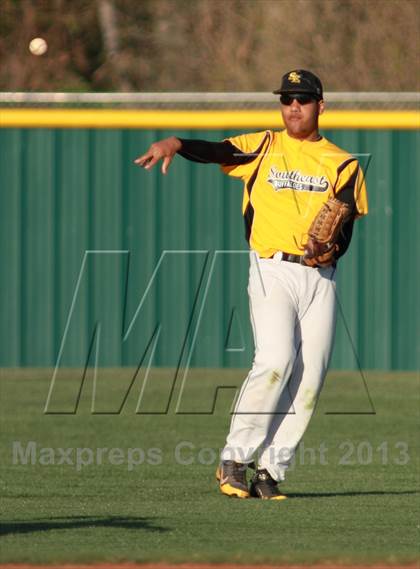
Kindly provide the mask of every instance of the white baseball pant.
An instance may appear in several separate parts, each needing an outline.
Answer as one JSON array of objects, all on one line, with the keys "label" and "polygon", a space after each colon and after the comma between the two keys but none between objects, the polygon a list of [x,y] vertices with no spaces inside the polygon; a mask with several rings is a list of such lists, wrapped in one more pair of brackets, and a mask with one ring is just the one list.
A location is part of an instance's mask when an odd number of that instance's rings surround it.
[{"label": "white baseball pant", "polygon": [[329,363],[335,331],[336,313],[335,290],[335,267],[318,269],[281,260],[281,251],[271,259],[260,259],[255,252],[251,252],[248,290],[250,302],[250,312],[255,344],[255,355],[252,368],[243,384],[236,402],[226,445],[221,454],[221,460],[234,460],[241,463],[257,462],[259,468],[265,468],[275,480],[284,480],[285,474],[313,414]]}]

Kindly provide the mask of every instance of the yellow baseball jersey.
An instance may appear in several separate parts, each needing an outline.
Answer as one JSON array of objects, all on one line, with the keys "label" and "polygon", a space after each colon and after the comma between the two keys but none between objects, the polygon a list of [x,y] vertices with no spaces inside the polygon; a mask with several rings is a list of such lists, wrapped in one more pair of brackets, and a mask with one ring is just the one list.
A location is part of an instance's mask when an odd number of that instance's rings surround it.
[{"label": "yellow baseball jersey", "polygon": [[268,131],[246,134],[226,139],[244,153],[254,154],[254,159],[244,165],[222,166],[222,172],[244,181],[243,210],[250,247],[262,257],[267,258],[280,251],[298,255],[302,254],[310,224],[324,203],[345,188],[353,187],[357,216],[367,215],[368,209],[366,189],[363,173],[357,161],[352,155],[336,146],[324,138],[314,142],[291,138],[284,129],[279,132]]}]

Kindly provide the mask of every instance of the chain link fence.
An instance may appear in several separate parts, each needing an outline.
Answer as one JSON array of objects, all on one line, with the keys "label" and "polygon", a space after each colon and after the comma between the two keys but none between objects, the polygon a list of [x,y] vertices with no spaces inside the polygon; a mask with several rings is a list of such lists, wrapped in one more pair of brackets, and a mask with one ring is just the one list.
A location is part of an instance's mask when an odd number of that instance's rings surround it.
[{"label": "chain link fence", "polygon": [[[239,92],[235,93],[223,92],[186,92],[98,93],[0,92],[0,107],[81,108],[96,108],[107,107],[118,108],[199,110],[208,109],[276,109],[279,105],[278,96],[263,92]],[[420,92],[325,92],[324,97],[329,109],[393,110],[418,110],[420,105]]]}]

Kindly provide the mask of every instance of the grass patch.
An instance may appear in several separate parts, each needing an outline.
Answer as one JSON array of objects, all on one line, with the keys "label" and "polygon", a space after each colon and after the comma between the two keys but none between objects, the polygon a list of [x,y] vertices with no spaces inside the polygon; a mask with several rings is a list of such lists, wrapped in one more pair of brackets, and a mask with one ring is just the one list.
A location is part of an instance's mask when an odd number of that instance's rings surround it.
[{"label": "grass patch", "polygon": [[[284,502],[268,503],[256,500],[233,500],[219,494],[214,479],[217,451],[224,444],[234,389],[221,389],[211,414],[216,386],[239,386],[245,374],[240,370],[192,370],[186,384],[183,415],[175,413],[179,390],[177,381],[171,398],[173,371],[154,369],[140,407],[142,414],[135,414],[143,378],[135,383],[120,414],[91,414],[91,379],[87,378],[76,414],[47,414],[43,412],[52,373],[47,370],[3,371],[1,375],[1,535],[0,562],[4,562],[185,561],[255,563],[374,562],[403,563],[418,559],[419,497],[419,383],[416,374],[366,374],[370,401],[359,374],[330,373],[314,418],[283,488],[290,498]],[[96,413],[117,412],[132,377],[132,370],[101,371],[96,393]],[[81,376],[71,371],[59,378],[51,403],[56,409],[73,407]],[[21,464],[23,456],[13,455],[14,441],[24,453],[30,440],[36,445],[35,464]],[[129,465],[129,449],[142,449],[131,452],[131,460],[143,463]],[[107,449],[98,460],[98,449]],[[169,400],[169,412],[162,414]]]}]

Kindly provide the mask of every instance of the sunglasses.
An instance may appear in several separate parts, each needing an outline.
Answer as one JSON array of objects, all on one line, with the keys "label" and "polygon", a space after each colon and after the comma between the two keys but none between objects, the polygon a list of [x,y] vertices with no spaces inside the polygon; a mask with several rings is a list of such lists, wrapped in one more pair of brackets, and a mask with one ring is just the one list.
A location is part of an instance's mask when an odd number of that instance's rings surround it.
[{"label": "sunglasses", "polygon": [[303,94],[296,93],[298,94],[282,94],[280,97],[280,101],[282,105],[289,106],[293,103],[295,99],[299,104],[304,105],[308,104],[316,100],[314,96],[310,94]]}]

